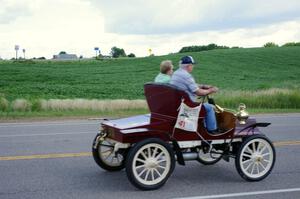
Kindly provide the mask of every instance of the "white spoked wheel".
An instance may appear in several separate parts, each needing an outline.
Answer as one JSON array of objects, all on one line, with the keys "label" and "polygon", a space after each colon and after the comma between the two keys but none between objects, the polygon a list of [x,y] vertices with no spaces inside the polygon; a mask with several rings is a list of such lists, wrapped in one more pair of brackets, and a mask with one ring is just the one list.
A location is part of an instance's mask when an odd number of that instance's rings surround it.
[{"label": "white spoked wheel", "polygon": [[[222,151],[217,151],[213,149],[212,148],[212,152],[210,152],[204,153],[203,150],[200,150],[198,153],[198,158],[197,160],[201,163],[205,165],[212,165],[216,163],[221,160],[222,156]],[[215,152],[217,153],[214,153]]]},{"label": "white spoked wheel", "polygon": [[236,167],[240,175],[245,179],[249,181],[258,181],[263,179],[269,175],[274,165],[275,161],[275,150],[273,144],[265,137],[261,135],[254,135],[245,140],[240,149],[237,155],[236,162]]},{"label": "white spoked wheel", "polygon": [[153,138],[142,141],[135,146],[129,153],[128,161],[126,167],[127,175],[132,184],[139,188],[143,190],[147,190],[156,189],[162,186],[167,180],[174,168],[175,162],[174,155],[169,145],[158,139]]},{"label": "white spoked wheel", "polygon": [[104,140],[99,142],[99,143],[96,149],[93,148],[93,155],[94,159],[99,166],[104,169],[110,171],[117,171],[122,169],[125,167],[124,160],[124,156],[119,153],[114,153],[114,143],[106,139]]}]

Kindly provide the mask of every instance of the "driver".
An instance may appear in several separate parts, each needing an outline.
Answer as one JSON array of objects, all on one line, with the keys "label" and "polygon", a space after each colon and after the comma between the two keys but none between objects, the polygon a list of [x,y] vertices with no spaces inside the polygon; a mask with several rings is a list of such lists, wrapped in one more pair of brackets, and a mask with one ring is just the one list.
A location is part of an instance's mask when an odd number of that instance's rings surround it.
[{"label": "driver", "polygon": [[[179,69],[176,70],[173,74],[171,78],[170,84],[172,84],[182,89],[186,92],[187,92],[191,100],[194,101],[196,100],[196,96],[203,96],[218,92],[218,88],[213,86],[207,85],[198,85],[190,73],[192,72],[195,63],[193,57],[189,56],[185,56],[183,57],[182,57],[179,63]],[[212,105],[207,103],[203,104],[206,110],[205,124],[207,129],[209,133],[215,134],[218,133],[218,132],[215,113]]]}]

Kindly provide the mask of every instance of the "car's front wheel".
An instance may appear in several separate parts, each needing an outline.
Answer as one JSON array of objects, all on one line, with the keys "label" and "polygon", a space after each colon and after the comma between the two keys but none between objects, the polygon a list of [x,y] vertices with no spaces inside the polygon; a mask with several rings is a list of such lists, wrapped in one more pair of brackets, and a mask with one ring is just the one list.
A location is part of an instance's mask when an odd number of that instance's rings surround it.
[{"label": "car's front wheel", "polygon": [[262,135],[254,135],[249,137],[242,143],[240,148],[237,154],[235,162],[236,168],[241,177],[248,181],[258,181],[263,179],[269,175],[274,165],[276,156],[274,147],[272,143],[269,139]]},{"label": "car's front wheel", "polygon": [[126,161],[126,170],[127,176],[129,180],[133,185],[142,190],[151,190],[160,188],[166,182],[173,171],[175,166],[175,160],[174,153],[169,144],[159,139],[154,138],[150,138],[142,141],[136,144],[129,152],[128,157]]}]

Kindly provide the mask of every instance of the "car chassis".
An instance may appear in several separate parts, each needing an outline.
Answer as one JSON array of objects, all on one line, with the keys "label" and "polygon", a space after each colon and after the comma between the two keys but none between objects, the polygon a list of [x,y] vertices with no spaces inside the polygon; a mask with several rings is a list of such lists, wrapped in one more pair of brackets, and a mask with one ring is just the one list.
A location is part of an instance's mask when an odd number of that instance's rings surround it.
[{"label": "car chassis", "polygon": [[132,117],[112,120],[106,120],[101,123],[100,131],[96,136],[93,142],[92,151],[95,162],[102,168],[108,171],[119,171],[126,167],[126,173],[129,180],[134,186],[142,190],[150,190],[157,189],[164,185],[174,170],[176,161],[181,165],[185,165],[185,161],[196,160],[205,165],[212,165],[223,159],[228,162],[230,158],[235,158],[235,166],[240,176],[247,181],[258,181],[267,177],[271,172],[275,162],[275,150],[272,142],[257,128],[269,126],[271,123],[257,123],[254,118],[248,118],[248,114],[244,109],[244,104],[240,106],[240,111],[236,113],[232,111],[222,108],[214,103],[212,99],[207,100],[211,103],[214,104],[218,126],[222,131],[217,134],[209,134],[204,125],[205,110],[202,106],[198,120],[198,128],[197,132],[186,131],[181,129],[175,128],[178,112],[178,108],[183,100],[186,105],[193,107],[199,106],[199,103],[192,102],[185,92],[171,85],[167,84],[147,83],[144,88],[146,99],[151,113]]}]

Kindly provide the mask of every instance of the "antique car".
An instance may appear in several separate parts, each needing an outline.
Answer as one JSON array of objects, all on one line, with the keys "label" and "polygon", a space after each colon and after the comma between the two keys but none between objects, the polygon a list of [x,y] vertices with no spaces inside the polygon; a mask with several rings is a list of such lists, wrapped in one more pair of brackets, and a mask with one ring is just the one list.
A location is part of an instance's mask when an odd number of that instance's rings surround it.
[{"label": "antique car", "polygon": [[222,108],[214,103],[210,97],[208,101],[215,106],[217,123],[220,132],[216,134],[211,134],[206,130],[204,122],[206,112],[204,106],[201,109],[199,114],[197,131],[193,132],[184,130],[179,128],[175,128],[178,116],[179,107],[183,101],[188,107],[196,107],[204,101],[197,103],[190,100],[188,94],[172,85],[168,84],[148,83],[144,85],[145,96],[151,114],[140,115],[126,118],[110,120],[104,120],[101,124],[100,129],[93,142],[92,151],[95,162],[103,169],[110,171],[118,171],[125,168],[128,179],[134,186],[142,190],[151,190],[159,188],[164,185],[170,176],[174,169],[176,162],[181,165],[185,165],[186,161],[196,160],[205,165],[211,165],[216,163],[222,159],[229,162],[230,158],[235,159],[235,166],[240,176],[247,181],[258,181],[264,179],[270,174],[275,162],[275,150],[272,142],[257,128],[269,126],[271,123],[257,123],[255,119],[248,116],[244,103],[240,105],[240,109],[236,112]]}]

